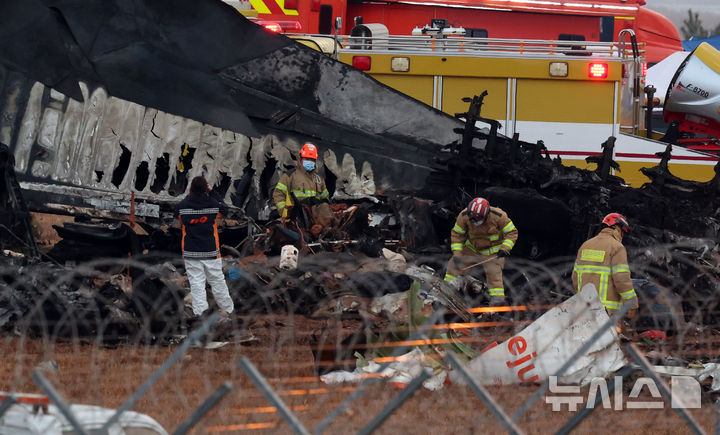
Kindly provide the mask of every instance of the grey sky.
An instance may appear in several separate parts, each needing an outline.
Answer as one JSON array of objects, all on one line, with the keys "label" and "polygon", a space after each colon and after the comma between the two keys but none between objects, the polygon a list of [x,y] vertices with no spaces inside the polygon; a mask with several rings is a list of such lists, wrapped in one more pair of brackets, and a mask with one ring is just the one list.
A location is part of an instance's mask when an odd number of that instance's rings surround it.
[{"label": "grey sky", "polygon": [[646,7],[661,13],[669,18],[676,26],[678,30],[682,27],[683,20],[687,18],[687,13],[688,9],[699,13],[699,17],[704,27],[709,30],[714,29],[720,22],[720,0],[646,0]]}]

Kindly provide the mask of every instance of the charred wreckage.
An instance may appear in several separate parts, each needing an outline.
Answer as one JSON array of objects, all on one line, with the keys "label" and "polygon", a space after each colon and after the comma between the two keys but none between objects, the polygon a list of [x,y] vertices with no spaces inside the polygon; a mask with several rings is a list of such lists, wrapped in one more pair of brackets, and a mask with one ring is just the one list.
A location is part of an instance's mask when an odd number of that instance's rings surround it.
[{"label": "charred wreckage", "polygon": [[[613,136],[602,144],[595,171],[565,166],[547,153],[542,142],[529,143],[497,134],[498,122],[481,116],[483,94],[470,99],[464,123],[392,90],[364,74],[286,38],[263,30],[220,2],[187,0],[126,2],[93,0],[80,7],[68,0],[12,0],[0,4],[0,108],[0,171],[2,274],[0,285],[0,328],[38,331],[40,323],[57,335],[102,335],[107,342],[136,334],[164,343],[183,324],[185,288],[178,269],[180,231],[173,226],[173,210],[193,176],[204,175],[232,208],[220,231],[232,295],[240,314],[284,310],[313,316],[346,295],[369,298],[407,291],[415,281],[430,289],[436,288],[449,253],[449,234],[457,212],[479,193],[508,212],[520,233],[506,281],[512,303],[562,300],[574,293],[569,283],[573,254],[609,211],[622,211],[635,227],[626,242],[634,277],[639,279],[640,299],[657,300],[659,291],[686,312],[668,324],[691,322],[717,328],[719,291],[720,165],[713,180],[702,184],[675,178],[668,169],[669,151],[660,156],[660,164],[642,171],[651,181],[640,188],[630,188],[613,172]],[[320,160],[339,226],[316,233],[289,231],[276,221],[270,196],[281,172],[295,166],[297,150],[305,140],[319,144]],[[43,254],[33,237],[31,212],[66,214],[76,219],[55,228],[62,241]],[[296,271],[276,268],[280,246],[289,240],[302,249]],[[469,301],[439,292],[436,299],[453,309]],[[477,120],[489,126],[478,130]]]}]

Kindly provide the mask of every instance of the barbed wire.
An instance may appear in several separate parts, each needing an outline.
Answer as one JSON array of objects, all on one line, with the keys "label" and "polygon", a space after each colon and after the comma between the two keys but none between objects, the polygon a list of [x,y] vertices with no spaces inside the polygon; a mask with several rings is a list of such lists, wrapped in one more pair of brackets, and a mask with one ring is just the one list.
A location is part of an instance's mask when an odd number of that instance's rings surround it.
[{"label": "barbed wire", "polygon": [[[316,427],[359,386],[356,381],[380,376],[356,370],[371,362],[400,363],[406,353],[417,347],[427,358],[423,364],[434,374],[452,369],[443,356],[449,352],[467,361],[480,355],[490,344],[503,342],[575,293],[570,278],[574,258],[566,257],[537,262],[511,257],[503,270],[508,297],[506,307],[490,307],[481,270],[448,300],[439,289],[448,255],[415,255],[403,252],[403,260],[369,257],[354,251],[302,254],[296,270],[280,270],[278,257],[223,258],[227,279],[236,308],[230,327],[215,327],[173,365],[132,408],[149,415],[168,429],[176,427],[225,381],[233,383],[232,390],[198,426],[200,434],[252,430],[285,433],[293,431],[237,364],[244,357],[251,361],[306,428]],[[125,259],[104,259],[65,265],[7,256],[0,257],[0,390],[27,393],[39,392],[30,375],[36,369],[46,374],[67,401],[116,409],[177,350],[203,321],[192,317],[182,260],[175,254],[156,253]],[[675,243],[630,252],[631,269],[640,302],[638,316],[623,326],[623,336],[637,345],[654,365],[690,368],[718,362],[720,320],[718,316],[719,274],[717,251],[697,251]],[[501,431],[505,429],[466,386],[442,383],[435,392],[421,388],[382,425],[381,432],[464,433]],[[385,407],[408,381],[384,375],[326,426],[329,433],[359,431]],[[536,403],[517,424],[530,433],[559,429],[573,413],[552,411],[546,403]],[[651,410],[625,410],[621,418],[624,430],[682,427],[679,417]],[[531,384],[486,387],[502,409],[511,415],[538,387]],[[703,385],[703,407],[694,413],[705,429],[714,426],[713,391],[708,379]],[[579,427],[604,432],[612,426],[604,420],[611,411],[599,409]],[[326,383],[321,376],[340,370],[361,375],[354,382]],[[423,323],[440,309],[443,313],[429,325]],[[457,305],[467,309],[468,319],[456,312]]]}]

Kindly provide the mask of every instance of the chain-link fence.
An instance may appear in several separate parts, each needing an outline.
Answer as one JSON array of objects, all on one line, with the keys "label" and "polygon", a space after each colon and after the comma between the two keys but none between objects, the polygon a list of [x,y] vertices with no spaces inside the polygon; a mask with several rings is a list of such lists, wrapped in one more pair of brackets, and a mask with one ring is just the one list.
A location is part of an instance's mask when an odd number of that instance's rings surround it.
[{"label": "chain-link fence", "polygon": [[[613,318],[604,317],[557,366],[559,378],[535,377],[545,348],[534,349],[536,356],[526,360],[517,339],[525,327],[564,310],[569,313],[568,328],[555,329],[551,321],[537,331],[547,343],[565,343],[592,307],[572,313],[564,303],[575,294],[570,278],[574,258],[561,258],[540,262],[511,258],[505,266],[506,305],[490,304],[482,270],[470,273],[463,287],[450,293],[441,282],[448,255],[418,256],[403,252],[372,258],[338,245],[339,252],[302,253],[296,270],[280,270],[277,256],[224,257],[227,279],[236,309],[228,322],[217,323],[218,314],[193,319],[182,260],[174,255],[149,254],[129,259],[102,260],[64,265],[6,255],[0,258],[0,390],[7,392],[0,403],[0,432],[21,413],[26,420],[48,402],[77,433],[96,433],[118,421],[129,428],[131,411],[147,414],[169,432],[226,433],[238,432],[305,433],[459,433],[516,432],[539,433],[575,430],[586,432],[694,432],[715,430],[718,351],[720,340],[718,309],[718,253],[676,244],[630,252],[632,274],[641,307],[633,321],[622,320],[627,306]],[[590,375],[579,389],[562,381],[579,360],[598,353],[598,343],[608,338],[622,349],[624,362],[606,374],[607,382]],[[534,362],[523,383],[498,382],[487,364],[476,362],[503,345],[514,355],[505,365],[522,370]],[[110,409],[92,424],[77,405],[93,405]],[[698,396],[685,394],[680,401],[679,378],[697,383]],[[39,393],[49,397],[46,402],[26,393]],[[580,400],[575,412],[566,403]],[[553,411],[554,401],[566,404]]]}]

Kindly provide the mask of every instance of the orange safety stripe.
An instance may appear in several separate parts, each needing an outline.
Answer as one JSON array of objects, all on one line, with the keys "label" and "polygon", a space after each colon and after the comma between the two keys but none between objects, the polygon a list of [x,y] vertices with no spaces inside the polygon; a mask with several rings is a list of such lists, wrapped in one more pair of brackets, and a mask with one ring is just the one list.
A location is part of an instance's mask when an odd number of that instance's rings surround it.
[{"label": "orange safety stripe", "polygon": [[180,216],[178,218],[181,223],[182,236],[181,241],[181,252],[183,252],[185,251],[184,246],[185,238],[186,234],[184,222],[183,224],[182,219]]},{"label": "orange safety stripe", "polygon": [[[214,234],[216,248],[219,252],[220,248],[219,237],[217,225],[217,219],[213,224]],[[218,252],[217,258],[221,258],[221,254],[219,253]]]}]

